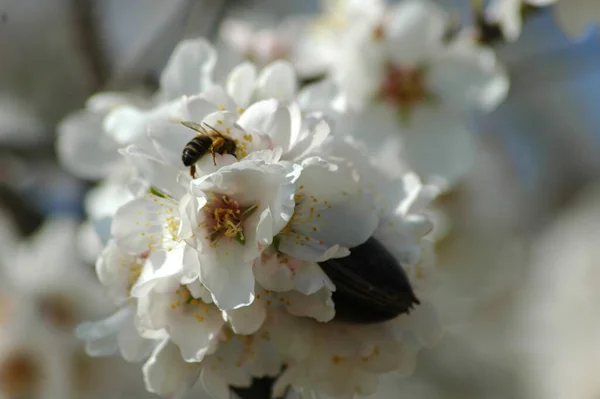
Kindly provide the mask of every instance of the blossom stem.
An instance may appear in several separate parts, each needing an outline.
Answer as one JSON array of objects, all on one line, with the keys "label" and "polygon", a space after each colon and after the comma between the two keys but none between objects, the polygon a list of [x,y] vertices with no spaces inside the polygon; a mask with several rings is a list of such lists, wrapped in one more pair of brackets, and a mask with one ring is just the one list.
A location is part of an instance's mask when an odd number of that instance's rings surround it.
[{"label": "blossom stem", "polygon": [[72,0],[71,3],[73,12],[74,22],[80,34],[76,36],[78,50],[84,55],[84,62],[86,62],[93,90],[97,90],[101,88],[107,79],[108,73],[108,69],[104,55],[101,50],[97,35],[97,28],[96,18],[94,18],[94,4],[90,1]]}]

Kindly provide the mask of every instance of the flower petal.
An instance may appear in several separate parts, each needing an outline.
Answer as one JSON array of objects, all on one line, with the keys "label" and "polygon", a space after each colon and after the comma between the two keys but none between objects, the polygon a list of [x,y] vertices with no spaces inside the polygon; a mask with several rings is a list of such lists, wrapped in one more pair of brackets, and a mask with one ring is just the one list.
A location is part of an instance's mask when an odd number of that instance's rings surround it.
[{"label": "flower petal", "polygon": [[151,124],[148,127],[148,134],[157,152],[169,165],[178,170],[184,171],[187,168],[183,165],[182,156],[183,150],[189,141],[197,134],[195,131],[180,124],[166,121]]},{"label": "flower petal", "polygon": [[84,201],[85,210],[91,219],[100,219],[107,216],[112,217],[117,212],[118,208],[134,198],[133,194],[129,191],[125,185],[119,182],[106,181],[106,180],[88,191]]},{"label": "flower petal", "polygon": [[275,99],[285,103],[293,101],[297,92],[297,78],[292,64],[287,61],[279,60],[268,65],[262,70],[258,80],[258,84],[256,98],[265,100],[268,99]]},{"label": "flower petal", "polygon": [[152,247],[159,245],[163,227],[163,218],[161,214],[165,206],[170,206],[169,202],[161,198],[156,198],[153,196],[149,196],[136,199],[128,203],[119,209],[114,218],[111,228],[111,232],[119,249],[128,253],[137,255],[147,251]]},{"label": "flower petal", "polygon": [[254,89],[256,84],[257,74],[256,68],[252,63],[246,62],[237,66],[232,70],[227,79],[226,89],[228,94],[230,95],[240,108],[245,109],[250,103],[254,94]]},{"label": "flower petal", "polygon": [[137,147],[132,145],[121,151],[126,160],[138,171],[151,186],[174,198],[181,198],[186,192],[185,187],[178,183],[178,177],[181,172],[173,166],[151,156],[144,151]]},{"label": "flower petal", "polygon": [[147,132],[148,126],[154,122],[167,120],[180,117],[183,111],[183,106],[181,100],[176,100],[162,104],[148,111],[143,111],[131,106],[122,106],[111,112],[107,115],[103,122],[104,130],[121,146],[125,146],[131,144],[135,144],[141,146],[145,149],[151,147],[147,137]]},{"label": "flower petal", "polygon": [[329,125],[325,120],[318,118],[306,118],[307,123],[306,130],[299,135],[299,137],[292,138],[293,142],[292,147],[285,155],[285,160],[299,160],[308,155],[319,150],[324,142],[329,137],[331,130]]},{"label": "flower petal", "polygon": [[136,256],[127,254],[120,250],[113,239],[106,246],[98,258],[95,265],[96,273],[101,284],[107,287],[112,297],[116,300],[125,300],[128,295],[129,278],[131,271],[130,266],[136,265]]},{"label": "flower petal", "polygon": [[148,339],[141,337],[135,325],[133,314],[132,312],[126,320],[125,320],[117,337],[119,345],[120,352],[125,361],[130,362],[138,362],[144,360],[149,357],[157,342],[154,340]]},{"label": "flower petal", "polygon": [[394,256],[400,264],[405,266],[412,265],[419,261],[421,253],[421,240],[423,236],[430,232],[432,228],[431,222],[425,217],[418,215],[411,215],[406,218],[398,218],[391,220],[384,220],[375,233],[374,236],[383,243]]},{"label": "flower petal", "polygon": [[335,315],[335,307],[332,298],[332,292],[324,288],[310,295],[305,295],[296,291],[292,291],[285,293],[286,302],[285,303],[285,307],[290,314],[301,317],[310,317],[320,322],[327,322],[332,320]]},{"label": "flower petal", "polygon": [[253,303],[248,306],[241,307],[236,309],[225,311],[223,313],[223,318],[230,324],[233,331],[237,334],[247,335],[255,333],[262,325],[266,318],[267,312],[265,303],[256,299]]},{"label": "flower petal", "polygon": [[404,153],[407,161],[416,173],[423,177],[440,179],[451,185],[466,174],[473,164],[476,150],[475,141],[467,126],[465,126],[459,115],[437,108],[428,108],[422,107],[413,114],[412,127],[404,136]]},{"label": "flower petal", "polygon": [[267,255],[263,254],[263,256],[254,263],[254,275],[258,283],[267,290],[278,292],[288,291],[294,288],[294,281],[290,267],[288,267],[288,258],[280,259],[277,254]]},{"label": "flower petal", "polygon": [[[361,109],[373,99],[383,79],[385,63],[390,55],[385,53],[383,44],[373,40],[373,32],[376,28],[372,23],[363,21],[352,28],[349,38],[344,41],[339,58],[335,65],[333,79],[339,86],[346,99],[349,106],[355,109]],[[318,88],[327,90],[332,95],[331,88],[324,84]]]},{"label": "flower petal", "polygon": [[557,2],[549,0],[532,0],[531,4],[543,6],[553,2],[553,15],[556,20],[559,27],[572,39],[580,38],[592,24],[600,20],[600,11],[593,0],[582,1],[576,6],[564,4],[567,2]]},{"label": "flower petal", "polygon": [[232,112],[237,113],[237,106],[235,102],[227,93],[222,87],[217,85],[214,85],[209,88],[203,91],[200,96],[204,99],[210,103],[214,104],[219,110],[224,111],[228,111]]},{"label": "flower petal", "polygon": [[118,344],[117,340],[115,336],[106,336],[94,340],[90,340],[86,342],[85,347],[86,354],[92,357],[99,357],[112,356],[118,352]]},{"label": "flower petal", "polygon": [[340,88],[334,79],[327,78],[317,82],[306,86],[301,89],[296,100],[304,112],[322,112],[329,116],[330,110],[340,96]]},{"label": "flower petal", "polygon": [[328,163],[320,158],[315,157],[306,159],[302,164],[304,168],[298,183],[299,190],[296,196],[300,198],[295,210],[295,217],[290,222],[289,227],[292,231],[287,231],[280,235],[279,250],[289,255],[308,261],[322,261],[325,253],[334,246],[352,248],[365,242],[373,233],[378,224],[379,220],[373,205],[369,198],[358,192],[358,185],[354,178],[353,171],[348,165]]},{"label": "flower petal", "polygon": [[212,84],[212,72],[216,63],[217,55],[215,49],[206,39],[201,38],[193,40],[184,40],[180,42],[174,50],[168,63],[160,77],[160,85],[163,93],[167,100],[171,100],[184,95],[191,95],[198,94],[206,90]]},{"label": "flower petal", "polygon": [[210,371],[209,369],[205,367],[202,370],[200,377],[202,385],[212,398],[217,399],[231,399],[231,391],[229,387],[218,373]]},{"label": "flower petal", "polygon": [[181,399],[187,392],[196,383],[201,369],[183,361],[180,354],[179,348],[168,339],[164,339],[154,350],[150,358],[144,365],[142,369],[146,388],[150,392],[172,399]]},{"label": "flower petal", "polygon": [[441,97],[446,105],[463,109],[478,108],[488,111],[492,110],[505,99],[509,86],[509,82],[507,74],[503,67],[498,63],[493,50],[477,47],[470,39],[458,40],[444,51],[439,53],[437,60],[430,67],[427,73],[428,83],[435,94]]},{"label": "flower petal", "polygon": [[133,105],[142,108],[150,108],[150,101],[131,93],[123,92],[98,92],[86,100],[85,108],[93,112],[102,113],[109,112],[118,107],[124,105]]},{"label": "flower petal", "polygon": [[170,290],[150,290],[147,295],[138,298],[137,305],[137,309],[135,317],[135,323],[140,334],[146,337],[153,336],[159,331],[163,330],[167,333],[166,327],[169,325],[169,316],[173,309],[170,308],[171,303],[176,300],[173,293],[179,286],[176,280],[170,279],[174,283]]},{"label": "flower petal", "polygon": [[250,23],[244,19],[227,18],[222,21],[220,26],[219,33],[220,38],[226,45],[232,47],[238,54],[246,54],[250,52],[251,47],[254,36],[254,29]]},{"label": "flower petal", "polygon": [[202,95],[195,95],[197,96],[192,96],[184,100],[181,114],[182,120],[195,122],[198,123],[202,121],[206,116],[219,110],[218,109],[217,105],[209,101]]},{"label": "flower petal", "polygon": [[[370,201],[360,194],[349,198],[345,201],[331,202],[331,208],[318,210],[321,217],[308,223],[293,223],[293,233],[281,235],[279,251],[306,261],[324,261],[330,249],[335,247],[352,248],[365,242],[373,233],[378,225],[379,221],[377,214]],[[333,252],[328,256],[335,256]]]},{"label": "flower petal", "polygon": [[67,117],[59,124],[56,145],[56,150],[62,164],[69,172],[86,179],[99,179],[105,177],[115,166],[120,160],[117,144],[104,135],[102,122],[104,115],[87,111],[81,111]]},{"label": "flower petal", "polygon": [[220,311],[213,306],[198,305],[198,311],[192,314],[186,313],[182,314],[171,312],[168,329],[172,341],[180,348],[181,355],[184,361],[189,362],[198,362],[203,360],[206,355],[214,351],[218,336],[224,323]]},{"label": "flower petal", "polygon": [[365,242],[373,233],[379,223],[379,219],[374,209],[370,200],[361,194],[357,194],[346,199],[331,203],[331,208],[322,211],[322,218],[320,223],[314,223],[318,229],[317,233],[308,229],[308,224],[303,224],[307,229],[298,228],[299,233],[311,234],[315,239],[333,243],[347,248],[351,248],[359,245]]},{"label": "flower petal", "polygon": [[253,104],[242,114],[237,123],[248,132],[259,133],[271,137],[275,145],[282,147],[285,152],[290,148],[291,132],[291,117],[289,109],[281,104],[276,100],[265,100]]},{"label": "flower petal", "polygon": [[218,307],[223,310],[229,310],[234,309],[251,304],[254,299],[254,286],[255,282],[252,270],[252,263],[243,263],[244,247],[237,242],[233,241],[228,243],[223,242],[215,252],[214,257],[200,256],[201,278],[201,282],[208,288],[212,295],[213,300]]},{"label": "flower petal", "polygon": [[516,41],[520,34],[522,29],[522,19],[521,12],[522,0],[493,0],[486,9],[486,18],[499,24],[503,35],[507,41],[512,42]]},{"label": "flower petal", "polygon": [[409,0],[396,4],[390,11],[385,25],[386,45],[390,57],[393,62],[402,67],[419,67],[426,62],[442,48],[442,40],[446,32],[446,23],[447,15],[439,6],[427,0]]},{"label": "flower petal", "polygon": [[[98,346],[96,346],[92,343],[90,347],[91,351],[87,352],[92,356],[104,356],[113,354],[117,349],[117,334],[126,320],[132,314],[128,308],[123,308],[112,315],[105,319],[94,322],[86,322],[79,324],[75,330],[75,335],[78,339],[88,341],[88,342],[100,340],[107,338],[111,338],[114,342],[109,345],[101,345],[105,349],[111,349],[111,351],[104,352],[100,351]],[[107,344],[109,342],[103,341]]]},{"label": "flower petal", "polygon": [[317,202],[324,202],[342,196],[353,195],[359,192],[359,188],[358,181],[355,175],[353,167],[347,162],[343,161],[337,162],[329,161],[317,156],[302,160],[303,169],[298,184],[300,188],[298,194],[303,195],[309,199],[308,204],[315,201],[311,198],[317,198]]},{"label": "flower petal", "polygon": [[294,281],[296,290],[305,295],[311,295],[325,287],[330,291],[335,291],[335,286],[317,263],[305,261],[295,262],[295,277]]},{"label": "flower petal", "polygon": [[138,298],[147,295],[157,282],[165,278],[174,277],[190,280],[197,276],[199,272],[199,267],[197,253],[194,248],[184,244],[180,244],[180,246],[170,251],[158,251],[152,252],[145,265],[141,274],[131,289],[131,295]]}]

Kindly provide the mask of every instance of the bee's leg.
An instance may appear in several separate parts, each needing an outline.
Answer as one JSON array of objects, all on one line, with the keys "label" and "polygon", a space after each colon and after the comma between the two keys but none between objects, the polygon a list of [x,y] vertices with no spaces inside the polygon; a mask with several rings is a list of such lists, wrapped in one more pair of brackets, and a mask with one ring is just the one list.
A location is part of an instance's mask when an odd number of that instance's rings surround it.
[{"label": "bee's leg", "polygon": [[214,165],[216,166],[216,157],[215,153],[222,149],[224,141],[222,137],[217,137],[213,142],[211,146],[210,150],[212,154],[213,160]]},{"label": "bee's leg", "polygon": [[196,169],[195,164],[192,164],[190,167],[190,174],[193,179],[195,179],[195,175]]}]

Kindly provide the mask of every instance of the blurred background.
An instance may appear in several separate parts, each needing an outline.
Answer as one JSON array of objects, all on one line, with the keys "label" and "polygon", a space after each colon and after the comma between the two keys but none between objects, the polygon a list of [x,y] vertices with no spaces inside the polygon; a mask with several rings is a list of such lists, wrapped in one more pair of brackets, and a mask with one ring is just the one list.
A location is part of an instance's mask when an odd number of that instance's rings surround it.
[{"label": "blurred background", "polygon": [[[567,38],[556,24],[551,12],[545,9],[527,21],[519,41],[494,47],[510,74],[511,88],[508,99],[492,114],[472,116],[471,124],[479,145],[477,164],[465,180],[437,200],[431,214],[436,223],[438,267],[443,276],[438,293],[448,331],[440,345],[422,353],[411,379],[386,379],[378,398],[559,398],[592,399],[600,397],[600,381],[595,372],[600,364],[600,314],[594,306],[600,298],[600,250],[596,242],[600,223],[600,191],[596,186],[600,173],[600,37],[592,25],[578,38]],[[219,38],[220,22],[233,16],[264,26],[275,26],[284,16],[318,12],[318,0],[0,0],[0,298],[0,398],[130,398],[155,397],[144,389],[139,365],[128,365],[118,356],[113,359],[88,358],[71,332],[78,322],[108,315],[112,306],[95,282],[93,260],[100,245],[91,227],[85,224],[84,197],[96,182],[78,179],[61,168],[54,146],[57,122],[83,106],[87,97],[100,90],[155,90],[160,73],[176,43],[184,38],[205,36],[218,45],[223,68],[216,67],[217,74],[243,59]],[[469,0],[439,0],[442,5],[463,20],[469,20]]]}]

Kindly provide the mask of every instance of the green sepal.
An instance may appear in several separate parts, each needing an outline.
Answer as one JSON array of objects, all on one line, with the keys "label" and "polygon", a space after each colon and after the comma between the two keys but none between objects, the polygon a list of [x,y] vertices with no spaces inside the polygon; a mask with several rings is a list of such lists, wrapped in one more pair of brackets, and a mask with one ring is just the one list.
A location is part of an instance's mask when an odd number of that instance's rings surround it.
[{"label": "green sepal", "polygon": [[242,231],[241,231],[234,237],[235,241],[236,241],[242,245],[245,245],[245,237]]},{"label": "green sepal", "polygon": [[274,238],[273,236],[272,244],[273,248],[278,252],[280,252],[279,249],[280,242],[281,240],[279,236],[275,236]]},{"label": "green sepal", "polygon": [[153,186],[150,186],[149,191],[150,194],[157,196],[161,198],[168,199],[169,197],[168,195],[162,192]]}]

